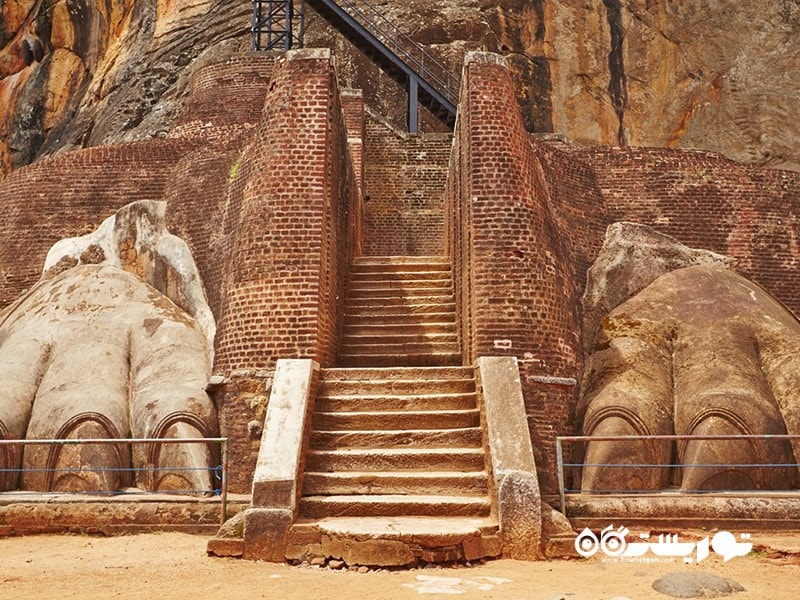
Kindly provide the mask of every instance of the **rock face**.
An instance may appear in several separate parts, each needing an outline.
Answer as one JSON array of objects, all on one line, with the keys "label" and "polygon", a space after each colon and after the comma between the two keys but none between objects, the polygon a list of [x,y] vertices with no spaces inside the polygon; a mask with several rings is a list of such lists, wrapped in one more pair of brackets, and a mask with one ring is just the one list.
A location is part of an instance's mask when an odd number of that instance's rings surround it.
[{"label": "rock face", "polygon": [[[793,434],[800,431],[800,405],[797,400],[800,389],[800,322],[761,288],[719,265],[699,265],[667,272],[604,318],[587,361],[579,413],[585,435],[690,435]],[[648,490],[676,486],[684,490],[746,489],[791,489],[798,483],[797,468],[760,466],[768,464],[795,464],[800,449],[784,440],[685,440],[677,443],[648,441],[589,442],[584,463],[595,465],[583,469],[582,488],[594,490]],[[658,467],[633,466],[646,464],[665,466]]]},{"label": "rock face", "polygon": [[[800,4],[795,0],[765,3],[737,3],[709,0],[701,6],[658,0],[534,0],[464,1],[380,0],[372,3],[378,11],[435,53],[455,73],[459,73],[466,50],[498,51],[508,57],[529,131],[557,132],[583,143],[622,144],[695,148],[716,151],[738,160],[793,169],[800,168],[800,125],[790,117],[800,111],[800,77],[794,67],[800,58]],[[150,137],[165,132],[173,122],[185,90],[188,73],[209,57],[249,46],[250,0],[120,0],[105,3],[92,0],[13,0],[0,7],[0,161],[0,174],[62,149]],[[366,102],[401,125],[405,107],[404,92],[309,9],[306,45],[333,47],[342,85],[364,89]],[[435,130],[438,125],[431,117],[423,122]]]},{"label": "rock face", "polygon": [[107,3],[90,0],[13,0],[0,6],[0,123],[0,174],[55,152],[164,134],[176,117],[192,69],[212,58],[246,47],[251,2],[247,0],[116,0]]},{"label": "rock face", "polygon": [[587,286],[582,300],[583,316],[583,339],[585,348],[591,348],[600,322],[609,312],[639,292],[663,274],[677,269],[695,265],[716,265],[733,268],[736,260],[707,250],[689,248],[670,236],[661,233],[648,226],[634,223],[619,222],[609,226],[601,250],[587,275]]}]

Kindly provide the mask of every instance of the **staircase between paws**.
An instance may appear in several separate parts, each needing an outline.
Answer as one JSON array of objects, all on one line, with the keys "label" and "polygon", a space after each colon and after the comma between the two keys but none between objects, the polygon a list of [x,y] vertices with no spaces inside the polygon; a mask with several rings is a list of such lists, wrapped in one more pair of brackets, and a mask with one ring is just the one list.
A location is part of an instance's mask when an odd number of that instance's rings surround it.
[{"label": "staircase between paws", "polygon": [[321,370],[297,521],[289,533],[287,559],[302,560],[320,556],[344,560],[349,564],[393,566],[424,562],[472,560],[501,553],[489,492],[489,476],[473,369],[462,366],[456,331],[451,271],[447,259],[439,257],[359,258],[352,270],[339,368]]}]

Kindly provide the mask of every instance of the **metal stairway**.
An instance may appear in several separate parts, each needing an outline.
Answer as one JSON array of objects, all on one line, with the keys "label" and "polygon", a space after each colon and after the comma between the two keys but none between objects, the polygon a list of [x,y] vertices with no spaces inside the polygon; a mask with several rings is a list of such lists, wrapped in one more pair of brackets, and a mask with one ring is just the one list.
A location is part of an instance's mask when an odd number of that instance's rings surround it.
[{"label": "metal stairway", "polygon": [[[418,106],[419,102],[450,128],[454,128],[461,79],[454,75],[422,46],[409,37],[365,0],[305,0],[314,10],[394,80],[407,87],[408,95],[407,121],[409,132],[417,133],[419,120]],[[304,6],[302,2],[299,11],[294,10],[292,0],[254,0],[253,27],[253,50],[289,49],[295,44],[302,44]],[[294,15],[299,15],[299,35],[293,35]]]}]

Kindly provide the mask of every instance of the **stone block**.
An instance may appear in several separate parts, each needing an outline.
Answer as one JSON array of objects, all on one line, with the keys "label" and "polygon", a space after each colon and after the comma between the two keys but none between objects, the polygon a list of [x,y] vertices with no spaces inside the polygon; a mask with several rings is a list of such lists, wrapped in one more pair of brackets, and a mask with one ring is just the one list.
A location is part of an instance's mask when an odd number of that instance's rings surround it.
[{"label": "stone block", "polygon": [[280,509],[263,509],[255,508],[246,510],[245,517],[244,537],[242,557],[249,560],[260,560],[268,562],[284,562],[287,534],[294,520],[294,515],[292,511]]},{"label": "stone block", "polygon": [[322,535],[322,555],[343,560],[349,565],[392,566],[403,566],[415,563],[417,559],[407,544],[401,541],[376,539],[357,541]]},{"label": "stone block", "polygon": [[254,479],[252,503],[254,507],[286,509],[294,512],[297,501],[297,487],[301,471],[303,445],[310,407],[315,373],[320,368],[315,361],[304,359],[283,360],[278,361],[264,425]]},{"label": "stone block", "polygon": [[225,557],[240,558],[243,554],[243,547],[244,543],[242,539],[228,538],[211,538],[207,544],[207,554],[219,557]]}]

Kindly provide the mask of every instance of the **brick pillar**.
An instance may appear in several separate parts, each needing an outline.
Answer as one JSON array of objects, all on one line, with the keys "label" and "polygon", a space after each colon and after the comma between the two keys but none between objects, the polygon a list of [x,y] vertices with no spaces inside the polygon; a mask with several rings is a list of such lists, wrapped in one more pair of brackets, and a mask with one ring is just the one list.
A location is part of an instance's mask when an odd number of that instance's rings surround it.
[{"label": "brick pillar", "polygon": [[355,190],[353,170],[346,148],[346,136],[329,50],[306,49],[287,52],[276,64],[264,106],[261,123],[255,139],[242,158],[240,196],[230,204],[240,203],[234,214],[227,215],[226,230],[233,232],[223,292],[225,299],[217,346],[217,372],[264,368],[279,358],[312,358],[325,367],[334,363],[338,296],[351,250],[349,224]]},{"label": "brick pillar", "polygon": [[456,137],[447,190],[448,243],[454,257],[459,314],[465,351],[472,362],[480,356],[515,356],[519,359],[526,407],[543,490],[551,491],[555,434],[568,432],[568,418],[574,402],[572,390],[541,386],[537,380],[542,377],[578,378],[580,357],[579,326],[575,291],[576,283],[569,250],[552,216],[548,188],[539,158],[522,121],[508,67],[502,57],[487,53],[470,53],[466,58]]},{"label": "brick pillar", "polygon": [[364,186],[364,167],[363,156],[365,133],[365,116],[363,94],[361,90],[342,90],[340,95],[347,133],[347,138],[354,170],[359,189],[363,194]]}]

